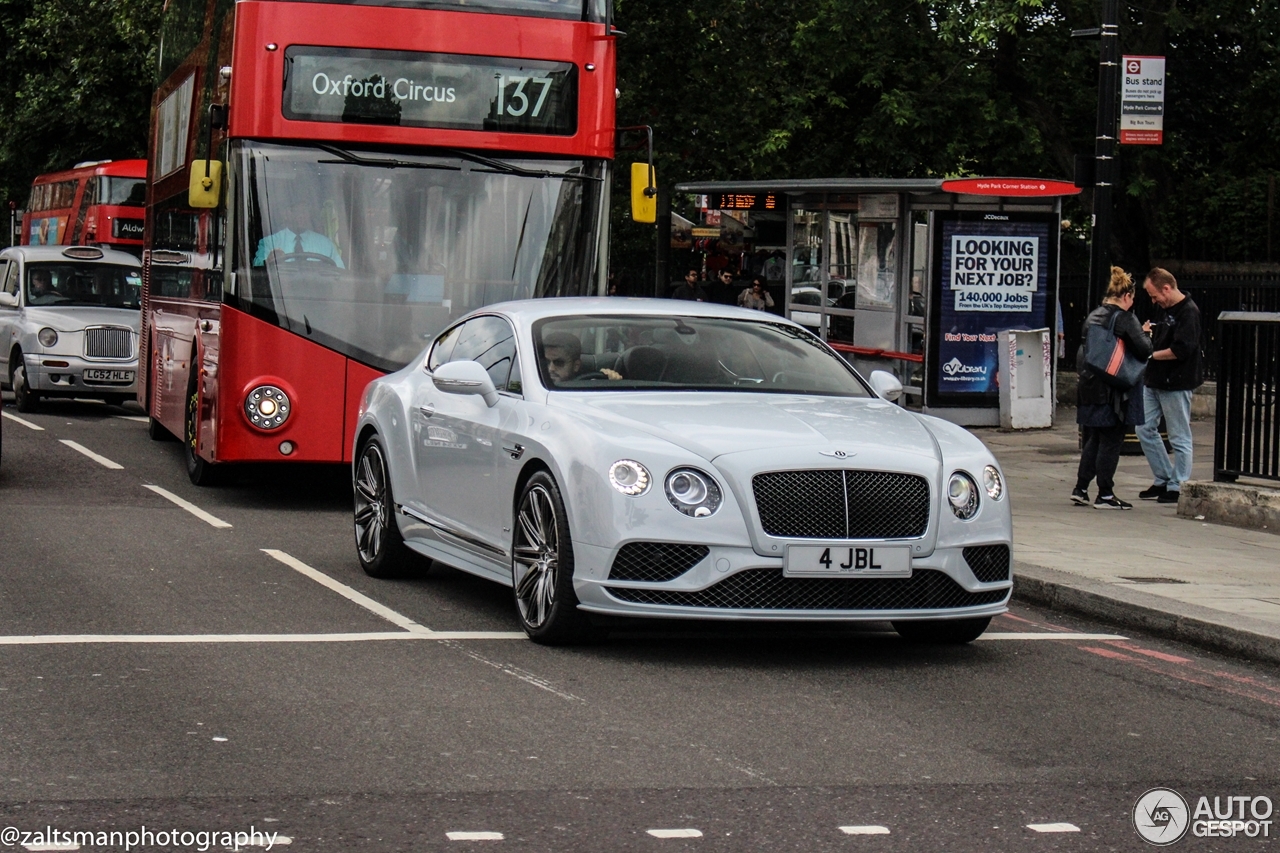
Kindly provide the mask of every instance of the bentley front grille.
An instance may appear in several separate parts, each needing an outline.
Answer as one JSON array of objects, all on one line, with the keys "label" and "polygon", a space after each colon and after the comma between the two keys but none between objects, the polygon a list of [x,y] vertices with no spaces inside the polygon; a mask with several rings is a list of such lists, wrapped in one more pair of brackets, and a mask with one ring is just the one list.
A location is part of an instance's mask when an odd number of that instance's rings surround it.
[{"label": "bentley front grille", "polygon": [[611,580],[658,582],[669,581],[683,574],[708,556],[709,550],[706,546],[648,542],[634,542],[623,545],[613,563],[608,576]]},{"label": "bentley front grille", "polygon": [[119,327],[90,327],[85,330],[84,356],[91,358],[129,359],[134,356],[134,335],[131,329]]},{"label": "bentley front grille", "polygon": [[763,473],[753,477],[753,490],[762,529],[770,536],[790,538],[837,539],[903,539],[924,536],[929,521],[930,499],[928,481],[917,475],[888,472],[849,470],[804,470]]},{"label": "bentley front grille", "polygon": [[1010,576],[1010,548],[1006,545],[969,546],[963,549],[964,558],[978,580],[985,583],[1007,581]]},{"label": "bentley front grille", "polygon": [[1008,589],[968,592],[943,572],[919,569],[908,578],[786,578],[780,569],[754,569],[741,571],[712,586],[700,591],[607,588],[610,595],[625,602],[718,609],[765,610],[841,610],[881,611],[966,608],[1000,603],[1010,594]]}]

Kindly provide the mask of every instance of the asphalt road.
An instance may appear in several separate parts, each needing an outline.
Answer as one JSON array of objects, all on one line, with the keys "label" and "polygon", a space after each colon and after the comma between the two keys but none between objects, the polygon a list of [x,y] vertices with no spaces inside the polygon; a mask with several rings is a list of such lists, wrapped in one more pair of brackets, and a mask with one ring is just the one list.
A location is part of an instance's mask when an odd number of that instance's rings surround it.
[{"label": "asphalt road", "polygon": [[[19,416],[6,404],[0,470],[0,824],[21,831],[275,832],[291,840],[287,850],[702,851],[1147,850],[1132,826],[1134,802],[1152,786],[1175,788],[1195,809],[1199,797],[1280,796],[1280,670],[1022,606],[992,623],[995,637],[960,648],[912,647],[882,624],[858,630],[671,624],[626,625],[602,646],[550,650],[519,639],[509,591],[442,566],[394,583],[366,578],[354,558],[346,471],[269,466],[242,472],[230,485],[200,490],[187,482],[178,444],[151,442],[138,409],[52,402],[39,414]],[[1242,850],[1268,846],[1280,830],[1278,813],[1267,839],[1185,837],[1179,849]],[[209,517],[199,517],[148,485],[189,502]],[[195,835],[190,845],[160,844],[133,849],[200,849]],[[124,843],[79,848],[125,850]]]}]

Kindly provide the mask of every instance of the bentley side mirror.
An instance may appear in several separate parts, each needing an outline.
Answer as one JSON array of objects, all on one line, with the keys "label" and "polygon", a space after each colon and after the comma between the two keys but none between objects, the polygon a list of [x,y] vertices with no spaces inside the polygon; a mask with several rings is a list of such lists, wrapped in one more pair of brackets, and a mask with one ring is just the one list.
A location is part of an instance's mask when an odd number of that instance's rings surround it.
[{"label": "bentley side mirror", "polygon": [[870,374],[869,381],[874,391],[882,398],[889,401],[897,401],[901,395],[903,387],[900,381],[888,371],[876,370]]},{"label": "bentley side mirror", "polygon": [[8,307],[12,308],[17,306],[17,297],[13,294],[6,292],[0,292],[0,307]]},{"label": "bentley side mirror", "polygon": [[432,380],[436,388],[445,393],[464,395],[480,395],[488,406],[492,407],[497,404],[499,397],[491,378],[484,367],[475,361],[463,360],[446,363],[437,368],[432,375]]}]

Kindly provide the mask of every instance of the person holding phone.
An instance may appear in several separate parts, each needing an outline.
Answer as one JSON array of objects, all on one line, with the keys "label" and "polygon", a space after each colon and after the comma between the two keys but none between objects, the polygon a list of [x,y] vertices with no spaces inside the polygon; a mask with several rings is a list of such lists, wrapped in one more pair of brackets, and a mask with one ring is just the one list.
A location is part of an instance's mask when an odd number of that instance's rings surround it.
[{"label": "person holding phone", "polygon": [[[1079,373],[1077,419],[1082,431],[1083,443],[1076,484],[1071,494],[1071,501],[1078,506],[1090,506],[1088,490],[1090,484],[1096,477],[1098,488],[1097,498],[1091,505],[1097,510],[1130,510],[1132,505],[1114,495],[1114,478],[1124,437],[1129,427],[1143,422],[1143,389],[1140,385],[1128,390],[1118,389],[1104,382],[1084,363],[1082,342],[1077,359]],[[1136,359],[1145,360],[1152,354],[1152,344],[1131,311],[1136,293],[1136,287],[1131,276],[1119,267],[1112,266],[1110,281],[1102,305],[1089,314],[1085,321],[1081,337],[1087,339],[1089,325],[1109,327]]]}]

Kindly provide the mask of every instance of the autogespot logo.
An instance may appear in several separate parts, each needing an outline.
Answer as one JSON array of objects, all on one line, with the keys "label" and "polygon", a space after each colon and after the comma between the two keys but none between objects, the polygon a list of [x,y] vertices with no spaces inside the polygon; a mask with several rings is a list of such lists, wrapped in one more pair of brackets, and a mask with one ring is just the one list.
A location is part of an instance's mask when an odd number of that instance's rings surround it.
[{"label": "autogespot logo", "polygon": [[957,358],[953,357],[953,359],[944,365],[942,369],[945,374],[949,376],[953,376],[967,374],[976,374],[985,375],[987,372],[987,366],[977,366],[964,364]]},{"label": "autogespot logo", "polygon": [[1186,800],[1176,791],[1166,788],[1153,788],[1144,793],[1135,804],[1132,817],[1134,827],[1143,840],[1155,846],[1166,846],[1174,844],[1184,837],[1189,827],[1189,809]]}]

